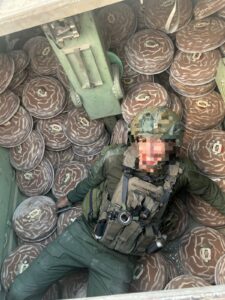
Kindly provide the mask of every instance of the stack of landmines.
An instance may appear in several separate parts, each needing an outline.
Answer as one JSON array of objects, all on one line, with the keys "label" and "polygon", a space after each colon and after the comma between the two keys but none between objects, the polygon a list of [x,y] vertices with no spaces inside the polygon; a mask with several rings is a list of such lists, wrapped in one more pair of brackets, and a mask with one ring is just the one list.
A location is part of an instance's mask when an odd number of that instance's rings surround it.
[{"label": "stack of landmines", "polygon": [[[215,180],[224,191],[224,133],[221,128],[225,111],[224,102],[216,89],[215,76],[219,59],[224,55],[225,31],[225,1],[198,0],[193,8],[192,1],[182,0],[178,2],[162,0],[154,1],[146,0],[142,5],[137,1],[128,1],[101,9],[95,13],[102,28],[106,30],[104,34],[108,39],[105,44],[121,58],[124,66],[122,81],[125,93],[122,103],[122,117],[118,120],[111,137],[111,143],[127,143],[128,129],[130,123],[137,112],[148,106],[168,106],[179,115],[184,126],[184,140],[181,151],[183,157],[188,156],[193,160],[201,172]],[[63,196],[87,175],[87,168],[110,140],[101,120],[90,121],[84,111],[73,107],[69,99],[69,83],[54,55],[46,39],[42,36],[37,36],[25,42],[19,50],[12,49],[8,54],[2,54],[2,78],[0,104],[0,144],[10,149],[10,161],[16,170],[19,187],[24,194],[32,197],[25,200],[28,204],[37,196],[44,195],[51,189],[56,197]],[[225,227],[225,217],[198,197],[188,195],[185,200],[180,195],[171,202],[165,221],[165,231],[170,242],[179,245],[176,254],[171,256],[172,264],[163,251],[141,258],[135,272],[130,291],[144,291],[199,286],[224,283],[223,267],[224,263],[225,237],[216,229]],[[19,254],[24,252],[23,246],[45,245],[81,214],[80,205],[57,218],[55,205],[48,213],[54,217],[54,228],[49,232],[49,225],[44,219],[48,205],[38,207],[38,219],[33,212],[36,208],[28,211],[29,204],[22,212],[14,211],[14,228],[22,245],[10,256],[19,255],[13,276],[18,273],[18,266],[24,266],[29,259]],[[26,215],[31,218],[34,224],[34,230],[29,239],[20,234],[15,224]],[[69,287],[65,294],[67,298],[76,296],[76,292],[83,283],[83,288],[87,281],[87,273],[77,275],[75,286]],[[44,230],[38,238],[34,233],[39,223],[47,223]],[[187,205],[189,213],[197,222],[198,226],[191,230],[189,226],[190,218],[185,205]],[[2,282],[6,281],[8,271],[2,273]],[[13,259],[9,257],[5,265],[6,270]],[[50,198],[44,197],[43,203],[48,202]],[[27,228],[26,222],[18,222]],[[9,283],[4,283],[5,289],[9,287]],[[174,267],[177,261],[180,268]],[[102,142],[97,144],[101,136]],[[35,182],[32,187],[29,182]],[[11,284],[13,278],[8,279]]]}]

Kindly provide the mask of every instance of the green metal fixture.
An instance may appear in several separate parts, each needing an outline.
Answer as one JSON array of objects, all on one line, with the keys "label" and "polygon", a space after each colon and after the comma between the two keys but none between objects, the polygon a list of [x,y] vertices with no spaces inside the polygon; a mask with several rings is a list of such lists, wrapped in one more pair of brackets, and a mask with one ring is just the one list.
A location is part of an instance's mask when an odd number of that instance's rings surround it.
[{"label": "green metal fixture", "polygon": [[120,83],[120,79],[122,64],[114,57],[112,65],[110,62],[112,55],[105,50],[103,40],[101,36],[101,32],[98,28],[98,25],[92,12],[88,12],[68,18],[43,25],[43,29],[54,51],[63,67],[72,87],[72,92],[77,94],[77,97],[72,97],[75,105],[78,106],[82,103],[90,118],[95,119],[121,114],[120,104],[120,100],[123,96],[123,92]]}]

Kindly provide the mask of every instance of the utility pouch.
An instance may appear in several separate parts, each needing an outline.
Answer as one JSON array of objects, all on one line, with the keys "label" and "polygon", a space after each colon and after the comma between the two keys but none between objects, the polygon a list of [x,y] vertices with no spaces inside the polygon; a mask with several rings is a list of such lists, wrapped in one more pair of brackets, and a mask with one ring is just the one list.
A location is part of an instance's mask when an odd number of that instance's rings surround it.
[{"label": "utility pouch", "polygon": [[92,222],[93,222],[98,219],[101,205],[102,205],[102,200],[104,187],[103,184],[99,184],[101,185],[89,191],[85,197],[82,203],[82,211],[84,216],[87,221]]},{"label": "utility pouch", "polygon": [[119,237],[121,232],[123,231],[124,225],[123,225],[117,221],[117,219],[114,220],[108,219],[105,229],[104,233],[100,241],[102,243],[106,246],[112,249],[114,249],[117,242],[118,237]]},{"label": "utility pouch", "polygon": [[120,235],[119,235],[115,249],[116,250],[120,252],[127,253],[131,253],[135,246],[135,243],[137,238],[142,231],[142,229],[139,223],[134,221],[133,220],[130,224],[125,227],[124,228]]},{"label": "utility pouch", "polygon": [[152,225],[151,226],[150,224],[145,227],[145,231],[140,235],[136,243],[136,246],[133,252],[136,255],[142,255],[147,252],[146,251],[146,250],[151,243],[155,240],[156,236],[154,231]]}]

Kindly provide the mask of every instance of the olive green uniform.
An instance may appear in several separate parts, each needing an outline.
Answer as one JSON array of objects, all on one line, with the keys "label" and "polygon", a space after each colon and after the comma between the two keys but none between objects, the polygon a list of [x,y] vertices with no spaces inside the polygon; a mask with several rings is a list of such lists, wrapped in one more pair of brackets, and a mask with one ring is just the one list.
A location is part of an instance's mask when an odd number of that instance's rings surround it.
[{"label": "olive green uniform", "polygon": [[[8,295],[8,300],[21,300],[30,299],[35,300],[40,299],[43,294],[50,285],[71,271],[77,268],[89,268],[88,296],[96,296],[123,293],[128,292],[129,283],[132,278],[132,273],[136,258],[133,256],[122,254],[107,248],[93,238],[92,233],[92,227],[83,217],[73,223],[54,241],[45,248],[37,259],[32,263],[30,267],[17,277],[15,281],[12,285]],[[123,156],[126,146],[110,146],[103,151],[101,157],[94,165],[89,172],[89,176],[85,179],[72,191],[68,195],[69,200],[73,203],[84,199],[88,191],[98,186],[103,182],[111,198],[122,174],[122,168]],[[225,215],[225,195],[214,182],[207,177],[201,174],[193,163],[188,160],[180,161],[183,171],[179,176],[173,189],[173,195],[179,191],[185,190],[195,195],[200,196]]]}]

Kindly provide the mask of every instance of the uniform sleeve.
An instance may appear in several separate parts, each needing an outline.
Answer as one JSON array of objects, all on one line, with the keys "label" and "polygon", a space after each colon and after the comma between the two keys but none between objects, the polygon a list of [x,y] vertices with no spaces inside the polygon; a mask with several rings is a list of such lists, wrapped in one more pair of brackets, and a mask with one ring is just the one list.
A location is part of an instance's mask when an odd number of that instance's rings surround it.
[{"label": "uniform sleeve", "polygon": [[221,212],[225,215],[225,195],[216,183],[214,183],[211,179],[204,175],[199,172],[195,165],[191,162],[188,163],[188,167],[186,161],[186,166],[184,169],[183,173],[178,180],[176,185],[179,190],[185,188],[185,190],[194,195],[199,196]]},{"label": "uniform sleeve", "polygon": [[118,146],[112,145],[114,146],[109,146],[104,148],[104,149],[101,153],[100,157],[94,164],[91,168],[88,174],[87,178],[86,178],[79,183],[74,190],[70,191],[67,196],[69,201],[72,203],[79,202],[77,201],[82,201],[89,190],[94,188],[99,185],[99,184],[105,180],[107,175],[105,171],[105,163],[110,156],[119,153],[123,153],[125,149],[124,146]]}]

